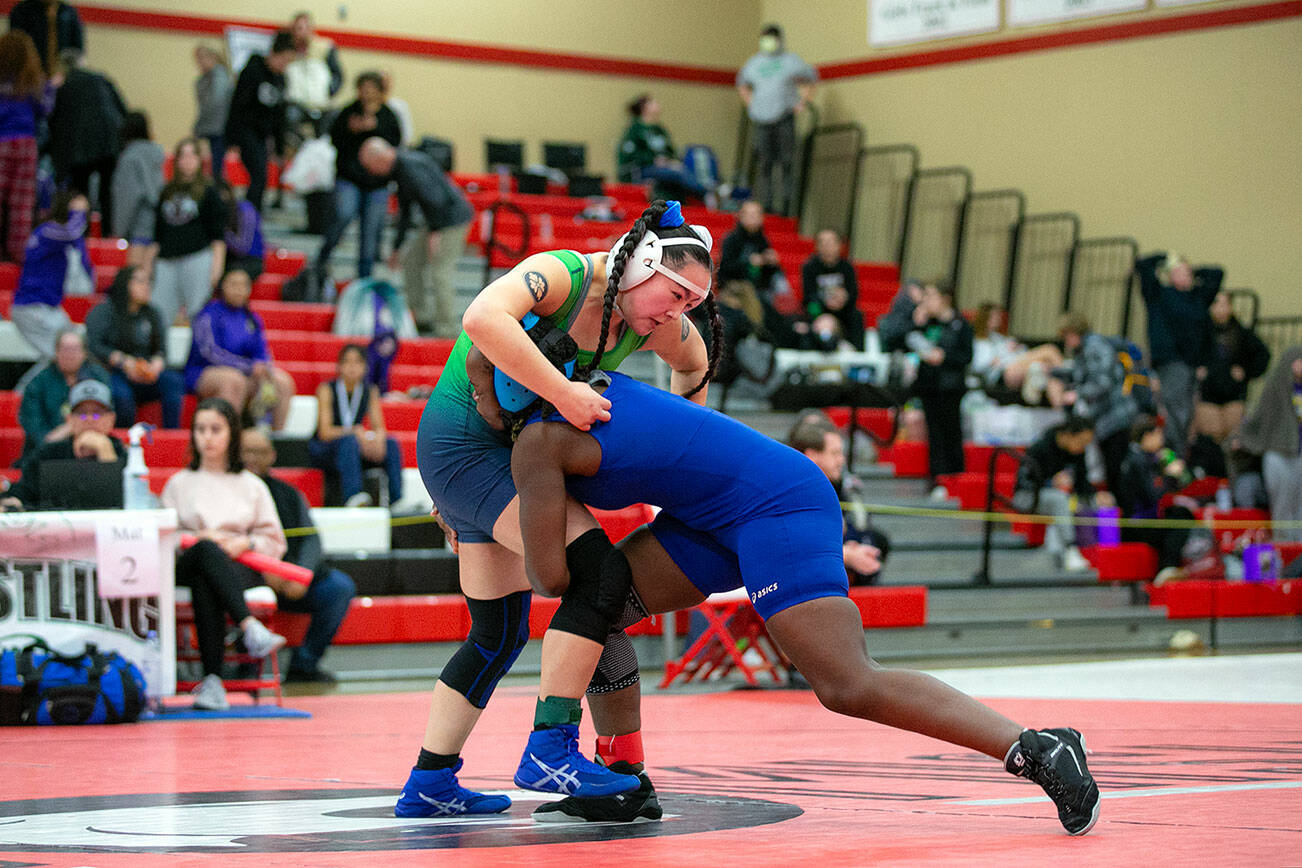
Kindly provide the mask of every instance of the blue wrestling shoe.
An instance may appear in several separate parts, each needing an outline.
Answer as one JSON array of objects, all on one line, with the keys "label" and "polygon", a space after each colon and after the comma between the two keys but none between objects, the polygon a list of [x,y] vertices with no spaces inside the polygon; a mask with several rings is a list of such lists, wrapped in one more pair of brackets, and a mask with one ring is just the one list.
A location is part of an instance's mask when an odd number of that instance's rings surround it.
[{"label": "blue wrestling shoe", "polygon": [[634,775],[616,773],[586,758],[578,749],[578,727],[572,723],[531,732],[519,767],[514,777],[517,786],[535,791],[582,797],[604,797],[637,790],[641,784],[639,778]]},{"label": "blue wrestling shoe", "polygon": [[508,796],[484,794],[460,787],[456,774],[462,766],[462,760],[458,759],[455,765],[450,768],[431,770],[413,769],[394,809],[394,816],[401,818],[422,818],[499,813],[507,810],[513,804]]}]

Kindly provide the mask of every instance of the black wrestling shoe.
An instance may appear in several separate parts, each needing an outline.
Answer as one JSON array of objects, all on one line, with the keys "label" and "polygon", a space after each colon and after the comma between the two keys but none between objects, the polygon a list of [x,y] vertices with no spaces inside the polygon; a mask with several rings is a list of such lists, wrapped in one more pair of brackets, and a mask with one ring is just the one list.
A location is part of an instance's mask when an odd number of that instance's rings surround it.
[{"label": "black wrestling shoe", "polygon": [[636,772],[630,763],[619,761],[610,766],[611,771],[622,774],[632,774],[637,776],[641,783],[636,790],[607,797],[594,797],[590,798],[570,797],[544,804],[534,810],[533,817],[536,822],[559,823],[598,822],[620,822],[627,823],[660,820],[663,813],[653,786],[645,772]]},{"label": "black wrestling shoe", "polygon": [[1072,728],[1042,730],[1023,730],[1019,739],[1010,749],[1005,762],[1006,771],[1036,782],[1043,788],[1057,806],[1060,821],[1068,833],[1074,836],[1083,835],[1092,829],[1098,819],[1100,803],[1099,790],[1086,765],[1084,737]]}]

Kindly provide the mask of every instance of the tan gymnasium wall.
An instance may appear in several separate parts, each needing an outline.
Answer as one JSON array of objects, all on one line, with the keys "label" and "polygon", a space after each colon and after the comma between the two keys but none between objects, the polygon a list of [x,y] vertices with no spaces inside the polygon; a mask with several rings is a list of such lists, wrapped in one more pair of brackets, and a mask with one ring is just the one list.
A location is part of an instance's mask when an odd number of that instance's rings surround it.
[{"label": "tan gymnasium wall", "polygon": [[[1080,215],[1086,236],[1133,235],[1144,250],[1174,248],[1198,260],[1225,264],[1228,285],[1256,288],[1267,315],[1302,315],[1302,164],[1302,18],[1195,31],[832,80],[821,86],[818,98],[828,120],[863,123],[870,144],[913,143],[920,149],[923,166],[963,165],[973,170],[975,189],[1018,188],[1026,193],[1030,211],[1072,210]],[[825,0],[817,8],[829,41],[810,44],[816,22],[801,19],[805,4],[764,0],[762,18],[786,23],[791,49],[823,63],[881,57],[867,49],[865,2]],[[1204,4],[1179,10],[1190,13],[1223,5]],[[935,44],[909,46],[914,51],[934,50]],[[828,42],[841,54],[827,56]]]},{"label": "tan gymnasium wall", "polygon": [[[352,93],[351,77],[364,68],[387,68],[394,75],[395,93],[409,102],[418,132],[452,140],[459,170],[482,171],[484,138],[524,138],[527,160],[540,162],[542,140],[587,142],[590,168],[613,178],[614,148],[628,122],[625,105],[641,92],[655,92],[664,106],[664,121],[678,145],[700,142],[712,145],[725,160],[732,156],[739,108],[731,86],[599,73],[591,73],[341,48],[341,62],[350,80],[340,98]],[[345,23],[334,18],[335,4],[230,0],[221,7],[221,18],[260,21],[287,18],[302,7],[314,12],[321,28],[599,56],[617,59],[735,69],[749,52],[757,16],[754,0],[728,0],[719,4],[722,13],[747,20],[744,36],[733,38],[691,22],[687,14],[700,6],[680,0],[659,4],[665,22],[654,28],[617,27],[619,21],[641,20],[646,7],[628,0],[601,4],[571,0],[542,4],[487,0],[473,4],[434,2],[354,2]],[[189,131],[194,115],[192,50],[201,35],[90,24],[87,35],[89,64],[112,75],[130,104],[150,111],[156,139],[168,146]],[[206,14],[195,4],[122,0],[111,7],[188,15]]]}]

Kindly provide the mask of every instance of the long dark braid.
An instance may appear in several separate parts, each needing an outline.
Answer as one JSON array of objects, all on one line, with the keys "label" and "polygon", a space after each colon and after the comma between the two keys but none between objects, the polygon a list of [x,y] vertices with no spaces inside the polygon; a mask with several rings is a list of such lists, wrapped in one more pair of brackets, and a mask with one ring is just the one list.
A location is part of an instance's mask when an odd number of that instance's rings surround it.
[{"label": "long dark braid", "polygon": [[598,369],[606,347],[608,331],[626,262],[649,229],[658,225],[668,206],[664,200],[655,200],[634,223],[613,261],[607,263],[607,285],[603,301],[603,312],[598,346],[590,363],[581,371],[581,379],[585,379],[594,371]]},{"label": "long dark braid", "polygon": [[724,330],[723,323],[712,292],[705,296],[704,304],[710,319],[711,329],[711,338],[708,353],[708,365],[707,370],[701,381],[682,397],[689,398],[704,388],[714,377],[723,352],[724,342]]}]

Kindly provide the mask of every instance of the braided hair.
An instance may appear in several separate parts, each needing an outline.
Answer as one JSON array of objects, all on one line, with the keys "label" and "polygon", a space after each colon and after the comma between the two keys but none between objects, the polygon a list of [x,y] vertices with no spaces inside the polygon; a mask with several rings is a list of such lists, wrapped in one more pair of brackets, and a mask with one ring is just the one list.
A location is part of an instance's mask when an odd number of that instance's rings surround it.
[{"label": "braided hair", "polygon": [[[649,230],[654,229],[661,238],[686,237],[695,236],[695,232],[685,224],[675,227],[660,227],[660,220],[670,208],[666,200],[656,200],[647,207],[628,232],[614,257],[607,264],[607,285],[603,300],[603,311],[598,345],[590,363],[580,371],[579,378],[585,379],[598,369],[605,350],[611,320],[620,285],[628,259]],[[705,303],[711,319],[712,333],[707,372],[699,383],[683,397],[690,397],[706,386],[716,371],[723,344],[722,337],[723,326],[712,293],[706,295]],[[664,261],[666,265],[682,265],[690,259],[705,260],[704,264],[713,272],[713,264],[708,252],[694,245],[676,245],[664,249]]]}]

